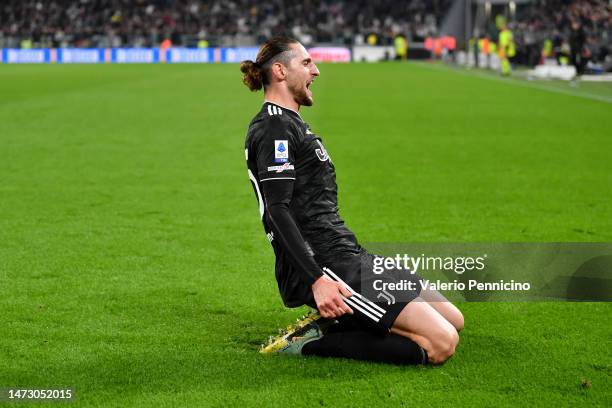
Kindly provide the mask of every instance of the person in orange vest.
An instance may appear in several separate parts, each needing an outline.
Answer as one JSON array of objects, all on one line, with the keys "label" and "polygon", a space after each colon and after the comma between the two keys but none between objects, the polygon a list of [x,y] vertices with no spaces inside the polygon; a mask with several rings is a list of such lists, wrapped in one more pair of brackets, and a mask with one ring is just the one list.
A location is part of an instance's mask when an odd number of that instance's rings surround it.
[{"label": "person in orange vest", "polygon": [[436,58],[440,58],[442,54],[442,42],[440,38],[435,38],[434,41],[434,54]]},{"label": "person in orange vest", "polygon": [[169,38],[165,38],[160,45],[160,49],[164,50],[172,47],[172,43],[170,39]]},{"label": "person in orange vest", "polygon": [[489,59],[490,51],[490,46],[491,44],[489,39],[488,36],[483,36],[479,41],[479,48],[480,52],[484,54],[486,59],[486,63],[483,65],[488,68],[490,63]]}]

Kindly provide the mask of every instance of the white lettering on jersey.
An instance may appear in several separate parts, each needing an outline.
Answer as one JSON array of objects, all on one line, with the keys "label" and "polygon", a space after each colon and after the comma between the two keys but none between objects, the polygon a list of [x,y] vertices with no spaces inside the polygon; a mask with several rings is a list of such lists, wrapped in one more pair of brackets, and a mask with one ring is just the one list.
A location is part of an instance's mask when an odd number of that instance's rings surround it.
[{"label": "white lettering on jersey", "polygon": [[278,173],[280,173],[286,170],[294,170],[294,165],[292,165],[289,163],[284,163],[283,165],[277,166],[271,166],[267,167],[267,170],[270,171],[275,171]]}]

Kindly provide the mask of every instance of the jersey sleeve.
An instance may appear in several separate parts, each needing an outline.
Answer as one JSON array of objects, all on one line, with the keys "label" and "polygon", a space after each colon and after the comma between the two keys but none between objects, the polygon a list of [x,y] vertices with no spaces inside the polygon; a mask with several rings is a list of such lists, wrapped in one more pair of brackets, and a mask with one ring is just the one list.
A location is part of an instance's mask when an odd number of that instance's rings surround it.
[{"label": "jersey sleeve", "polygon": [[294,265],[298,271],[300,277],[308,286],[312,286],[323,274],[321,267],[317,264],[311,251],[307,246],[301,233],[289,208],[289,203],[291,199],[294,184],[293,180],[284,180],[272,180],[262,183],[265,199],[266,197],[266,208],[272,228],[280,244],[291,256]]},{"label": "jersey sleeve", "polygon": [[299,137],[295,130],[290,124],[278,117],[269,117],[266,124],[262,127],[258,145],[256,147],[256,160],[257,170],[265,199],[266,210],[273,232],[279,243],[290,256],[303,282],[310,286],[323,275],[321,268],[316,262],[312,252],[306,244],[292,213],[289,207],[292,198],[296,173],[295,166]]},{"label": "jersey sleeve", "polygon": [[256,155],[257,159],[256,162],[259,181],[264,182],[271,179],[284,179],[295,180],[295,159],[298,140],[298,136],[296,130],[287,122],[276,116],[272,116],[267,119],[261,130],[261,136],[258,143]]}]

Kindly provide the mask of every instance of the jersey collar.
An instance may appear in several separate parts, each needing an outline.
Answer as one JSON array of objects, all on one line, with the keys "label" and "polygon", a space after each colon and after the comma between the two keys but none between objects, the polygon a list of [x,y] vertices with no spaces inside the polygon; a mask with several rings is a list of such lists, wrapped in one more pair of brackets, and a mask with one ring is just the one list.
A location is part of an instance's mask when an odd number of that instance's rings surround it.
[{"label": "jersey collar", "polygon": [[264,106],[267,104],[273,105],[283,109],[287,111],[289,111],[298,116],[301,121],[303,122],[303,120],[301,116],[298,112],[294,110],[278,104],[270,101],[265,100],[263,106]]}]

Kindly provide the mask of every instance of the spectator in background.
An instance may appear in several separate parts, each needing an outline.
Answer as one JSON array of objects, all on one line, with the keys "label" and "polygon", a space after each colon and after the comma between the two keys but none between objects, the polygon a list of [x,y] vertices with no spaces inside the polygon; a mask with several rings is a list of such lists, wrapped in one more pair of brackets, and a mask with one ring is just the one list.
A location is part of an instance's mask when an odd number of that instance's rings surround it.
[{"label": "spectator in background", "polygon": [[573,21],[571,25],[571,30],[569,38],[569,42],[572,64],[576,69],[577,76],[581,76],[584,72],[584,70],[588,56],[585,46],[585,33],[579,21]]},{"label": "spectator in background", "polygon": [[[612,61],[609,61],[608,50],[612,43],[612,6],[608,0],[537,0],[517,9],[516,21],[519,23],[518,28],[523,36],[525,47],[531,47],[531,33],[535,34],[535,47],[542,50],[542,58],[555,58],[561,65],[572,63],[580,73],[584,73],[589,60],[600,63],[605,67],[612,68]],[[521,62],[533,65],[533,59],[529,57],[531,51],[525,50],[526,58]],[[582,42],[581,51],[577,51],[575,47],[579,47]],[[579,28],[573,29],[573,24],[578,24]]]},{"label": "spectator in background", "polygon": [[252,45],[260,43],[272,34],[292,33],[306,44],[326,42],[351,45],[357,38],[371,33],[375,36],[379,45],[392,45],[396,33],[401,32],[425,37],[436,34],[437,24],[450,5],[450,0],[415,0],[399,2],[390,0],[313,0],[306,2],[294,2],[287,0],[272,0],[264,2],[253,0],[139,0],[127,1],[105,0],[1,0],[0,5],[0,47],[17,47],[23,39],[32,41],[34,47],[61,47],[158,46],[166,38],[170,38],[174,45],[196,47],[203,35],[211,46],[228,45]]},{"label": "spectator in background", "polygon": [[[0,48],[39,47],[159,47],[164,39],[169,38],[173,45],[182,47],[225,46],[248,46],[259,44],[274,34],[291,34],[307,46],[322,42],[347,45],[370,43],[377,45],[393,45],[397,33],[405,34],[407,42],[422,42],[428,37],[439,37],[438,25],[452,4],[452,0],[310,0],[303,2],[294,2],[287,0],[271,0],[264,2],[255,0],[0,0]],[[612,69],[612,59],[609,54],[612,43],[612,7],[609,0],[534,0],[526,4],[518,4],[514,29],[514,40],[520,48],[517,57],[521,63],[533,65],[547,38],[554,41],[552,58],[560,60],[571,59],[569,50],[566,56],[561,53],[563,43],[570,43],[571,21],[580,22],[584,35],[584,48],[592,54],[591,61]]]}]

